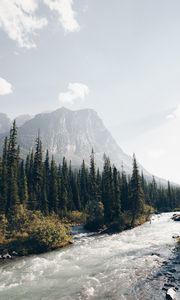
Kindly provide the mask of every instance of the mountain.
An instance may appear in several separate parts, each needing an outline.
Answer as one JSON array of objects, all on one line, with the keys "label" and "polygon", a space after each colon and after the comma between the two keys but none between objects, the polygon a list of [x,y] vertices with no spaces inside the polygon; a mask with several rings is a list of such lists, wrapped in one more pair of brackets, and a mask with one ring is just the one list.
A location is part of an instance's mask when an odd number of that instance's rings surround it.
[{"label": "mountain", "polygon": [[8,131],[9,131],[9,129],[11,125],[11,121],[9,117],[5,114],[4,113],[0,113],[0,134],[2,134]]},{"label": "mountain", "polygon": [[20,115],[15,118],[17,126],[19,127],[23,125],[26,121],[29,121],[32,117],[30,115],[26,114],[22,115]]},{"label": "mountain", "polygon": [[[104,153],[110,157],[112,163],[114,163],[120,170],[123,164],[124,169],[127,173],[131,173],[132,169],[132,158],[123,152],[123,151],[106,128],[96,112],[91,109],[86,109],[74,111],[73,111],[63,107],[53,112],[43,113],[39,114],[25,122],[18,130],[18,142],[20,145],[22,154],[25,155],[35,146],[35,140],[37,137],[39,132],[43,145],[44,152],[47,148],[52,156],[53,155],[57,162],[61,162],[64,155],[69,161],[71,160],[73,166],[77,167],[81,165],[83,158],[87,164],[89,164],[90,156],[93,147],[97,165],[101,169],[103,165],[103,157]],[[146,171],[143,167],[139,165],[141,170],[143,170],[145,176],[152,178],[152,175]],[[1,136],[0,143],[2,148],[3,137]],[[167,181],[158,179],[162,183],[167,183]]]},{"label": "mountain", "polygon": [[86,109],[74,111],[65,108],[61,108],[57,110],[49,113],[39,114],[21,126],[18,131],[19,141],[23,153],[28,153],[30,149],[34,147],[35,141],[39,130],[44,149],[49,149],[50,154],[52,154],[58,162],[62,160],[63,156],[70,160],[74,166],[79,166],[82,162],[83,158],[88,165],[92,148],[94,149],[97,165],[102,169],[103,161],[103,156],[105,152],[110,157],[112,162],[118,167],[121,168],[123,162],[125,170],[129,173],[132,168],[132,158],[125,154],[113,138],[109,131],[105,127],[102,121],[94,110],[90,109]]}]

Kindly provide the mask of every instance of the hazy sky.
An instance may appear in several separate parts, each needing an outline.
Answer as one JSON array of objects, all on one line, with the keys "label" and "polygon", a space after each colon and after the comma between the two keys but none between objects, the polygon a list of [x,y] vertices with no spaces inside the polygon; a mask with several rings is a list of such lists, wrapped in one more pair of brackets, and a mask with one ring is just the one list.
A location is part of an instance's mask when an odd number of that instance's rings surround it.
[{"label": "hazy sky", "polygon": [[146,169],[154,174],[180,183],[180,38],[180,0],[172,0],[71,0],[0,0],[0,111],[14,117],[20,114],[34,114],[44,111],[53,110],[63,105],[72,109],[87,108],[93,108],[97,111],[120,145],[128,154],[135,152],[138,159]]}]

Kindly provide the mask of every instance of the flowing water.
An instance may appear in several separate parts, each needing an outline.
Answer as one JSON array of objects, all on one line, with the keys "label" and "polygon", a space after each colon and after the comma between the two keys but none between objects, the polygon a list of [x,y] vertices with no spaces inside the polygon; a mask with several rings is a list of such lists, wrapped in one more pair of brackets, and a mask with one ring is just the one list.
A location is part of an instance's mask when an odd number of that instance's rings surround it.
[{"label": "flowing water", "polygon": [[152,222],[148,222],[137,228],[114,235],[88,236],[84,233],[75,235],[75,245],[56,251],[47,254],[18,259],[4,264],[0,266],[0,300],[83,300],[87,299],[98,300],[124,300],[151,300],[155,299],[159,300],[164,299],[164,295],[162,291],[162,279],[157,278],[156,275],[161,266],[171,255],[176,241],[172,239],[172,235],[180,233],[180,224],[171,220],[171,213],[154,216]]}]

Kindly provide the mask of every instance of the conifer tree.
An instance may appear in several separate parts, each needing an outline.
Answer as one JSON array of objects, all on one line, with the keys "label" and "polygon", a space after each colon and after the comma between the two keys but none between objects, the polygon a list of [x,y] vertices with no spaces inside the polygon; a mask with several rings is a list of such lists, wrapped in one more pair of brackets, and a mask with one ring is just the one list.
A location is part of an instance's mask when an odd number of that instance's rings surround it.
[{"label": "conifer tree", "polygon": [[117,168],[114,165],[113,168],[113,185],[114,199],[113,208],[113,220],[119,222],[120,224],[122,215],[121,210],[121,198],[120,187],[119,176]]},{"label": "conifer tree", "polygon": [[104,207],[104,213],[105,223],[112,222],[113,220],[113,195],[112,176],[112,169],[110,159],[105,154],[104,156],[104,167],[102,177],[102,196]]},{"label": "conifer tree", "polygon": [[38,137],[36,140],[36,148],[34,156],[33,169],[33,186],[34,194],[36,201],[36,203],[34,203],[35,207],[34,206],[35,211],[36,209],[41,210],[42,206],[42,202],[43,186],[43,171],[42,152],[42,142],[41,142],[39,134],[38,133]]},{"label": "conifer tree", "polygon": [[144,205],[144,194],[141,185],[140,177],[137,162],[134,154],[133,159],[133,170],[130,184],[131,192],[131,205],[132,221],[131,225],[134,226],[135,221],[137,217],[141,215],[143,213]]},{"label": "conifer tree", "polygon": [[81,204],[84,211],[89,203],[89,191],[88,178],[89,176],[88,171],[85,165],[85,161],[83,159],[83,162],[81,166],[80,175],[80,192]]},{"label": "conifer tree", "polygon": [[121,194],[121,208],[123,212],[128,210],[130,209],[129,192],[128,186],[127,177],[123,169],[122,168],[122,173],[120,178]]},{"label": "conifer tree", "polygon": [[68,200],[68,170],[67,163],[65,157],[63,157],[63,160],[61,174],[61,209],[63,214],[66,215],[68,206],[69,205]]},{"label": "conifer tree", "polygon": [[102,226],[104,222],[104,207],[99,195],[98,190],[97,177],[95,163],[95,158],[93,148],[91,154],[90,158],[90,162],[89,181],[89,203],[88,207],[89,219],[89,223],[92,228],[96,230],[102,227]]},{"label": "conifer tree", "polygon": [[28,201],[28,195],[27,178],[25,172],[24,161],[22,160],[19,167],[18,180],[18,185],[19,195],[20,203],[24,205],[27,205]]},{"label": "conifer tree", "polygon": [[50,171],[50,185],[49,202],[49,208],[50,212],[58,213],[58,195],[57,178],[57,167],[54,159],[52,156]]},{"label": "conifer tree", "polygon": [[2,214],[4,214],[6,213],[7,205],[7,201],[8,183],[7,165],[7,160],[8,142],[8,138],[6,137],[4,141],[3,154],[2,158],[1,180],[1,205],[0,209]]},{"label": "conifer tree", "polygon": [[18,172],[19,152],[19,148],[17,145],[17,131],[16,122],[14,121],[11,129],[10,130],[10,134],[8,142],[7,151],[7,178],[8,182],[7,197],[6,214],[11,214],[14,210],[16,206],[20,203],[18,189]]}]

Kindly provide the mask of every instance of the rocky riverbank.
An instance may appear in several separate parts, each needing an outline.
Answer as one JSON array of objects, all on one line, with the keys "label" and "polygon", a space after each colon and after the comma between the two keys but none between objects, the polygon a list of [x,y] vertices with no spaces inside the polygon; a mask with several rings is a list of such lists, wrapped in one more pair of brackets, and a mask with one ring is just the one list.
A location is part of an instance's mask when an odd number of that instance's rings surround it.
[{"label": "rocky riverbank", "polygon": [[[180,299],[180,247],[178,246],[173,250],[173,254],[172,256],[169,260],[168,262],[164,262],[161,271],[163,278],[164,276],[165,281],[164,286],[163,284],[162,290],[165,294],[167,299]],[[167,293],[171,288],[171,291],[175,291],[174,298],[173,298],[169,295]],[[172,293],[171,293],[172,295],[174,294]]]}]

